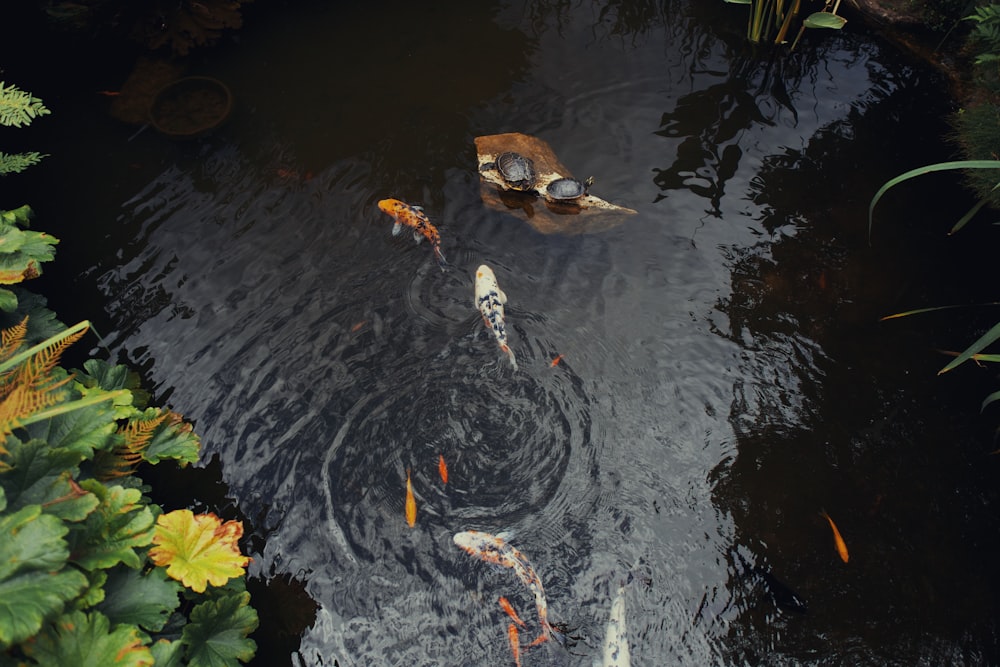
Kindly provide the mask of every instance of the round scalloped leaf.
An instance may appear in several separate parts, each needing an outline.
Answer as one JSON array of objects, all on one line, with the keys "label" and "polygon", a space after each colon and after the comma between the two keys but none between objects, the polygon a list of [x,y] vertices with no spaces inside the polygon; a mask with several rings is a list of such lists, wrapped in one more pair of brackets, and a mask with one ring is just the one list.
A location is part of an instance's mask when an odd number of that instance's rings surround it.
[{"label": "round scalloped leaf", "polygon": [[34,504],[42,505],[45,513],[54,515],[66,521],[81,521],[99,504],[97,497],[80,487],[72,477],[71,472],[80,458],[76,454],[64,450],[54,451],[42,440],[31,440],[25,443],[12,438],[9,446],[10,452],[8,462],[12,468],[0,476],[0,487],[8,490],[9,501],[13,510]]},{"label": "round scalloped leaf", "polygon": [[168,575],[198,593],[204,592],[208,584],[222,586],[231,578],[245,575],[244,569],[251,559],[240,553],[238,542],[243,532],[242,523],[237,521],[222,522],[218,517],[211,513],[195,515],[189,510],[176,510],[160,516],[157,520],[153,542],[155,546],[149,552],[150,559],[157,565],[166,567]]},{"label": "round scalloped leaf", "polygon": [[31,505],[0,519],[0,647],[23,641],[38,632],[45,618],[60,612],[67,601],[78,595],[88,584],[86,577],[76,570],[64,569],[69,555],[67,543],[63,538],[68,529],[61,520],[51,515],[43,514],[40,505]]},{"label": "round scalloped leaf", "polygon": [[148,573],[123,567],[119,567],[110,572],[105,589],[105,600],[97,607],[114,623],[129,623],[138,625],[150,632],[158,632],[162,630],[171,614],[180,604],[179,594],[182,588],[179,583],[167,577],[165,570],[159,567],[151,569]]},{"label": "round scalloped leaf", "polygon": [[139,568],[142,562],[134,549],[149,546],[152,539],[154,518],[148,507],[143,503],[141,490],[115,486],[107,487],[95,480],[86,480],[80,483],[84,489],[93,493],[100,499],[100,506],[86,518],[82,528],[75,528],[69,537],[72,546],[73,562],[86,570],[111,568],[120,562],[130,567]]},{"label": "round scalloped leaf", "polygon": [[143,641],[138,628],[128,625],[118,625],[111,631],[109,620],[99,612],[88,614],[77,611],[66,615],[39,634],[35,641],[25,646],[25,652],[42,667],[65,667],[69,665],[78,665],[90,667],[151,667],[154,663],[153,655]]},{"label": "round scalloped leaf", "polygon": [[259,622],[257,612],[249,605],[250,593],[242,593],[204,602],[198,605],[192,610],[189,624],[184,628],[181,641],[187,646],[187,657],[191,667],[238,667],[240,661],[245,662],[253,658],[257,644],[247,636],[257,628]]}]

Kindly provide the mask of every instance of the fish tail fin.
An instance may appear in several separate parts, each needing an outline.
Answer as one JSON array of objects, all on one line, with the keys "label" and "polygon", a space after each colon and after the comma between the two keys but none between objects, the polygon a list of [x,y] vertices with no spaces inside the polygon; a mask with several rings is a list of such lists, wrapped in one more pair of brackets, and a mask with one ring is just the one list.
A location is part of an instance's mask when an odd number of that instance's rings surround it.
[{"label": "fish tail fin", "polygon": [[443,271],[448,267],[448,263],[441,250],[439,246],[435,245],[434,248],[434,253],[440,267]]},{"label": "fish tail fin", "polygon": [[518,370],[518,365],[513,351],[505,344],[500,347],[508,356],[514,370]]}]

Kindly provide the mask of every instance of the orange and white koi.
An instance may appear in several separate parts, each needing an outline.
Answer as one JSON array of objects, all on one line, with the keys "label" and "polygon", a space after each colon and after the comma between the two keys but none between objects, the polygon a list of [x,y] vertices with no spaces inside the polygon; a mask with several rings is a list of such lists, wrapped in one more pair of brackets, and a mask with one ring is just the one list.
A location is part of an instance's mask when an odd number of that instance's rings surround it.
[{"label": "orange and white koi", "polygon": [[381,211],[391,216],[394,220],[392,231],[393,235],[398,235],[404,224],[413,230],[413,237],[419,244],[424,238],[430,242],[437,260],[443,269],[447,264],[441,249],[441,240],[439,232],[426,215],[421,207],[408,204],[399,200],[390,198],[378,201],[378,206]]},{"label": "orange and white koi", "polygon": [[542,582],[524,555],[517,549],[506,542],[502,537],[478,531],[471,530],[458,533],[453,537],[454,544],[469,554],[483,561],[511,569],[533,594],[542,631],[539,637],[529,645],[533,646],[553,638],[563,644],[563,634],[548,621],[548,609]]},{"label": "orange and white koi", "polygon": [[491,268],[484,264],[479,266],[476,272],[475,285],[475,303],[482,316],[484,322],[492,331],[500,347],[508,356],[514,369],[517,370],[517,363],[513,351],[509,348],[505,322],[504,305],[507,301],[507,297],[499,287],[494,273]]},{"label": "orange and white koi", "polygon": [[439,455],[438,469],[441,479],[444,484],[448,484],[448,470],[446,462],[443,455]]},{"label": "orange and white koi", "polygon": [[847,563],[849,559],[848,549],[837,527],[831,517],[824,510],[819,513],[828,521],[833,533],[835,545],[838,553],[843,562]]},{"label": "orange and white koi", "polygon": [[416,521],[417,509],[412,487],[410,476],[410,471],[408,468],[407,473],[406,488],[405,511],[406,521],[410,527],[414,527]]},{"label": "orange and white koi", "polygon": [[508,627],[508,639],[515,662],[515,667],[521,667],[519,633],[517,627],[513,622]]}]

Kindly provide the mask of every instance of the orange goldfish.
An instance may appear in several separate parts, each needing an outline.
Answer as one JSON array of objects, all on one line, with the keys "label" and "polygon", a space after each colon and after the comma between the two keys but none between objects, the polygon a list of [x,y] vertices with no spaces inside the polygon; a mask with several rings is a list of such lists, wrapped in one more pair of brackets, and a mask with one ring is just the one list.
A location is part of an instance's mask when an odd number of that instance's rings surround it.
[{"label": "orange goldfish", "polygon": [[558,354],[552,361],[550,365],[550,367],[554,367],[553,368],[559,364],[563,357],[563,355],[562,354]]},{"label": "orange goldfish", "polygon": [[497,599],[500,605],[503,609],[516,623],[522,627],[526,627],[525,623],[519,616],[509,601],[503,596],[501,596]]},{"label": "orange goldfish", "polygon": [[471,530],[458,533],[453,537],[454,544],[478,559],[511,569],[520,580],[534,595],[537,612],[542,629],[540,636],[530,644],[533,646],[552,638],[564,644],[563,633],[550,623],[547,616],[548,609],[542,582],[524,555],[514,547],[508,544],[502,537],[478,531]]},{"label": "orange goldfish", "polygon": [[833,533],[835,545],[838,553],[843,562],[847,563],[849,559],[848,549],[837,527],[831,517],[823,510],[821,514],[829,523]]},{"label": "orange goldfish", "polygon": [[448,479],[448,468],[443,455],[439,455],[438,470],[443,483],[447,485]]},{"label": "orange goldfish", "polygon": [[521,667],[520,654],[519,634],[517,627],[514,623],[510,623],[508,629],[508,636],[509,642],[513,655],[516,667]]},{"label": "orange goldfish", "polygon": [[426,238],[432,246],[436,258],[443,270],[447,263],[441,251],[441,239],[438,231],[431,222],[421,207],[410,205],[399,200],[390,198],[378,201],[378,206],[381,211],[391,216],[395,221],[392,230],[393,235],[398,235],[404,224],[413,229],[413,237],[418,243]]},{"label": "orange goldfish", "polygon": [[417,509],[410,478],[410,470],[407,469],[406,491],[405,510],[406,519],[409,526],[412,527],[415,525]]}]

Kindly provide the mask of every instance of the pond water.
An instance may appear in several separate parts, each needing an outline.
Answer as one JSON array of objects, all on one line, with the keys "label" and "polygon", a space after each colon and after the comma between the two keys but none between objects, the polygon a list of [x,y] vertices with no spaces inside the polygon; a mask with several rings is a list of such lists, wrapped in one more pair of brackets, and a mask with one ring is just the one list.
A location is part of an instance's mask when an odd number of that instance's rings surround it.
[{"label": "pond water", "polygon": [[[92,318],[112,354],[142,370],[157,398],[194,421],[216,481],[181,484],[202,503],[221,491],[248,521],[253,577],[308,594],[262,610],[260,665],[514,665],[500,595],[525,619],[524,644],[540,632],[533,595],[512,572],[472,558],[452,543],[459,531],[505,532],[543,581],[551,621],[568,626],[571,640],[522,649],[522,665],[598,665],[612,602],[622,581],[632,665],[894,665],[989,664],[997,662],[996,473],[988,422],[978,414],[986,371],[972,367],[938,378],[939,348],[960,349],[974,339],[975,319],[877,321],[887,313],[978,296],[976,266],[987,266],[982,229],[945,237],[966,196],[946,177],[899,189],[881,203],[869,244],[866,207],[880,183],[901,171],[950,156],[941,116],[951,110],[944,81],[853,21],[842,32],[809,32],[794,53],[753,53],[744,42],[746,8],[721,2],[378,2],[251,6],[243,30],[188,61],[189,73],[217,77],[230,85],[237,103],[229,123],[205,138],[181,143],[112,118],[98,88],[115,88],[127,73],[110,69],[56,91],[22,81],[57,112],[31,130],[52,156],[32,173],[37,226],[63,239],[47,280],[53,306],[64,320]],[[483,205],[473,138],[505,131],[538,136],[579,177],[595,175],[594,194],[637,211],[601,233],[542,234],[520,216]],[[515,371],[485,328],[473,302],[473,272],[485,262],[503,289]],[[446,270],[376,207],[387,196],[421,205],[441,233]],[[832,516],[851,553],[843,563],[822,510]],[[418,509],[414,528],[403,515],[408,473]],[[290,634],[293,653],[265,652]],[[803,613],[781,595],[790,590],[809,608]]]}]

